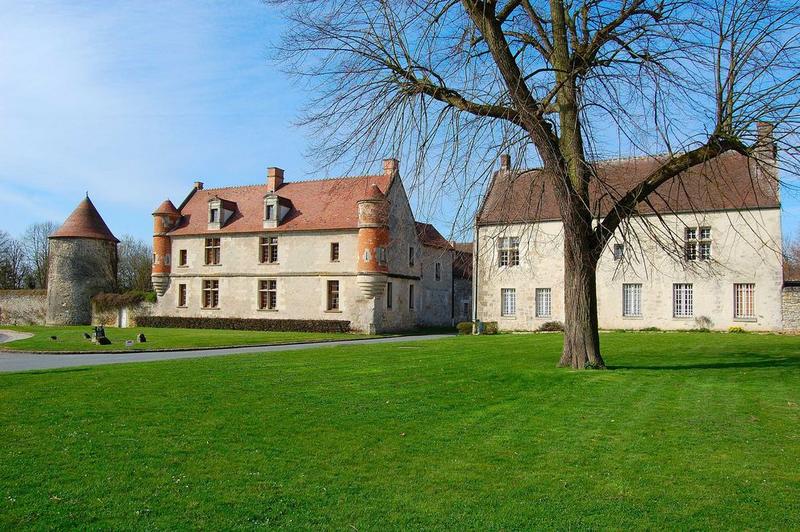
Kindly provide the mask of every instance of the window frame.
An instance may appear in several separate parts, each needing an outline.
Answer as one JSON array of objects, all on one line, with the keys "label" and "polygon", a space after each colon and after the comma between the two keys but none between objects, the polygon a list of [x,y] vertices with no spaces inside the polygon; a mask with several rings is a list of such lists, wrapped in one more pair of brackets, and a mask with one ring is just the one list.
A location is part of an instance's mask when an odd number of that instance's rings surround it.
[{"label": "window frame", "polygon": [[624,259],[625,246],[624,243],[614,243],[612,249],[613,261],[619,261]]},{"label": "window frame", "polygon": [[[734,320],[749,321],[754,321],[757,319],[756,306],[756,283],[734,283],[733,288],[734,307],[733,312],[733,316]],[[750,314],[743,314],[741,311],[741,306],[743,303],[750,308]],[[745,298],[738,292],[744,289],[747,300],[745,303]]]},{"label": "window frame", "polygon": [[414,267],[416,263],[415,258],[416,260],[416,250],[414,246],[409,246],[409,250],[408,261],[409,267]]},{"label": "window frame", "polygon": [[673,318],[680,319],[693,318],[694,312],[693,283],[673,283],[672,296]]},{"label": "window frame", "polygon": [[[552,318],[552,289],[549,287],[537,287],[535,290],[535,318]],[[544,309],[545,305],[547,309]]]},{"label": "window frame", "polygon": [[178,283],[178,295],[177,308],[186,308],[188,303],[188,288],[186,283]]},{"label": "window frame", "polygon": [[386,307],[389,311],[393,309],[393,282],[389,281],[386,288]]},{"label": "window frame", "polygon": [[259,237],[259,264],[279,264],[279,242],[277,236],[270,236],[268,235]]},{"label": "window frame", "polygon": [[514,267],[519,266],[520,262],[519,246],[520,242],[519,237],[500,237],[498,244],[498,263],[499,267]]},{"label": "window frame", "polygon": [[330,262],[340,262],[340,247],[339,242],[330,242]]},{"label": "window frame", "polygon": [[440,262],[435,262],[434,269],[434,277],[435,281],[440,282],[442,279],[442,263]]},{"label": "window frame", "polygon": [[516,316],[516,288],[501,288],[501,311],[500,313],[501,317],[511,318]]},{"label": "window frame", "polygon": [[258,286],[258,306],[259,310],[265,310],[274,311],[278,310],[277,279],[273,278],[267,279],[260,279]]},{"label": "window frame", "polygon": [[202,286],[202,309],[219,309],[220,298],[219,291],[219,279],[203,279]]},{"label": "window frame", "polygon": [[326,280],[326,310],[329,312],[336,312],[341,311],[341,302],[340,285],[339,280]]},{"label": "window frame", "polygon": [[408,302],[409,310],[414,311],[416,310],[416,298],[415,287],[414,283],[410,283],[408,292],[409,300]]},{"label": "window frame", "polygon": [[[622,288],[622,316],[626,318],[639,318],[643,317],[642,306],[642,292],[643,287],[642,283],[623,283]],[[634,301],[634,305],[630,303]]]},{"label": "window frame", "polygon": [[179,260],[178,267],[184,267],[188,266],[188,250],[186,249],[180,249],[179,252]]},{"label": "window frame", "polygon": [[207,237],[204,242],[205,246],[205,252],[204,254],[206,266],[217,266],[221,264],[221,237]]}]

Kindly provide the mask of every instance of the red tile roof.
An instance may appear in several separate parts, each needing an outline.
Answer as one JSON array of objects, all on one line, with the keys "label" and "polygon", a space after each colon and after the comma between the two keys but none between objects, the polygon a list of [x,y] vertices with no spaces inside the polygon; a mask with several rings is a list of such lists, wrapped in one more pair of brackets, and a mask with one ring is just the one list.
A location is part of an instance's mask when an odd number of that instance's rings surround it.
[{"label": "red tile roof", "polygon": [[444,238],[433,225],[419,222],[415,222],[418,237],[423,245],[431,247],[443,248],[444,249],[452,249],[452,246],[449,241]]},{"label": "red tile roof", "polygon": [[[264,196],[270,192],[267,184],[200,190],[196,190],[181,209],[182,219],[176,228],[171,231],[171,235],[190,235],[214,233],[250,233],[254,232],[353,229],[358,227],[357,201],[368,197],[371,192],[372,185],[377,185],[382,191],[388,191],[392,177],[384,174],[310,181],[286,182],[275,191],[276,195],[290,203],[291,209],[277,228],[267,229],[263,228]],[[207,230],[208,201],[216,197],[235,205],[237,210],[220,230]]]},{"label": "red tile roof", "polygon": [[169,215],[180,214],[172,202],[168,198],[151,214],[158,215],[165,215],[163,214]]},{"label": "red tile roof", "polygon": [[52,234],[49,238],[85,238],[107,240],[115,242],[120,242],[112,233],[91,201],[88,196],[82,200],[60,228]]},{"label": "red tile roof", "polygon": [[[776,182],[756,177],[748,158],[735,152],[728,152],[707,163],[691,168],[677,178],[665,183],[649,197],[649,206],[646,202],[639,205],[639,213],[695,212],[736,209],[780,208]],[[540,169],[535,169],[519,173],[497,172],[478,216],[478,224],[498,224],[557,220],[561,218],[557,200],[551,182]],[[607,212],[614,200],[618,199],[659,166],[659,159],[651,157],[601,161],[596,166],[601,179],[594,181],[590,193],[594,214]]]}]

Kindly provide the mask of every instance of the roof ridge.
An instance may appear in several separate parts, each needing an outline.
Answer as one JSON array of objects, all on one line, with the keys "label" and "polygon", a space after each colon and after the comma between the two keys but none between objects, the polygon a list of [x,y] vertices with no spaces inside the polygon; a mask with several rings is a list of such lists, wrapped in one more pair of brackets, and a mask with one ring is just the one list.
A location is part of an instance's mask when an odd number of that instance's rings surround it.
[{"label": "roof ridge", "polygon": [[[292,181],[285,181],[283,184],[284,186],[293,184],[323,182],[330,181],[371,178],[384,177],[384,174],[367,174],[363,175],[345,176],[337,177],[333,177],[314,179],[307,179]],[[268,186],[266,182],[262,184],[235,185],[227,186],[206,188],[202,189],[203,192],[223,190],[228,190],[249,188],[262,187]]]}]

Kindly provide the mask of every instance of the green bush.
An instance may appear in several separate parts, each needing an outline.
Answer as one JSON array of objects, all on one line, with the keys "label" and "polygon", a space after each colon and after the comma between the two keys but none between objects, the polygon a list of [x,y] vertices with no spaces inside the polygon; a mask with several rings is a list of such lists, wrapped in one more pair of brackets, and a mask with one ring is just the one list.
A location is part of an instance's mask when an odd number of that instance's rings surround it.
[{"label": "green bush", "polygon": [[137,327],[174,328],[207,329],[224,329],[258,331],[311,332],[336,333],[350,332],[350,321],[338,320],[310,320],[288,319],[256,319],[234,318],[188,317],[162,316],[141,316],[136,319]]},{"label": "green bush", "polygon": [[541,325],[538,330],[542,332],[564,332],[564,326],[562,322],[558,321],[549,321],[551,322],[546,322]]},{"label": "green bush", "polygon": [[490,335],[494,335],[498,334],[498,323],[495,321],[491,322],[484,322],[483,334]]},{"label": "green bush", "polygon": [[737,334],[746,333],[746,330],[739,326],[732,326],[728,328],[728,333],[732,333]]},{"label": "green bush", "polygon": [[647,332],[657,332],[661,331],[661,329],[653,326],[654,327],[648,327],[640,329],[640,331]]},{"label": "green bush", "polygon": [[468,335],[472,334],[473,326],[472,322],[461,322],[457,324],[458,335]]},{"label": "green bush", "polygon": [[94,296],[92,300],[96,310],[101,311],[115,310],[121,308],[135,306],[143,302],[156,303],[156,296],[155,292],[139,291],[130,291],[122,294],[114,293],[101,293]]}]

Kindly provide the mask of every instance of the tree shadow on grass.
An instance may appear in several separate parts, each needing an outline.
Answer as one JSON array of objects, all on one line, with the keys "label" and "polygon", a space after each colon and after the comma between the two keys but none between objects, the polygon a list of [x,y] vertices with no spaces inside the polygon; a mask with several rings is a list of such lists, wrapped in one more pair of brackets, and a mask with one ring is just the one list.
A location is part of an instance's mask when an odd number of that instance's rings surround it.
[{"label": "tree shadow on grass", "polygon": [[702,363],[651,365],[621,364],[623,365],[609,365],[608,368],[612,370],[670,370],[674,371],[687,370],[712,369],[739,369],[750,368],[754,369],[773,368],[787,368],[796,367],[800,368],[800,356],[796,357],[770,357],[766,358],[753,354],[738,354],[737,358],[744,356],[759,357],[749,360],[721,361]]}]

